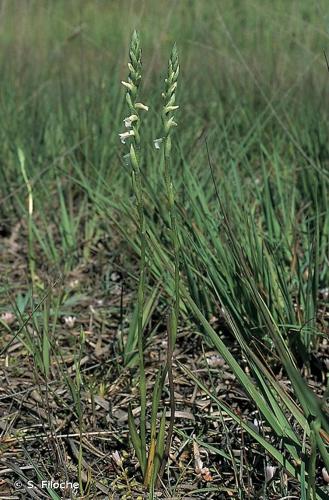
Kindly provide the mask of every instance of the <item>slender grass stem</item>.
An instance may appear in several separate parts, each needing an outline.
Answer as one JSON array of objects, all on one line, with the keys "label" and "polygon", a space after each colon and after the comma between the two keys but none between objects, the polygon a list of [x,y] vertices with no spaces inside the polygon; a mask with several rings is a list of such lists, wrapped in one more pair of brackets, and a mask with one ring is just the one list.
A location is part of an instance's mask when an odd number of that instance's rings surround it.
[{"label": "slender grass stem", "polygon": [[35,281],[35,257],[34,253],[33,230],[33,195],[32,186],[27,174],[25,166],[25,156],[22,150],[20,148],[18,151],[20,166],[24,181],[25,182],[28,194],[28,254],[30,277],[33,284]]}]

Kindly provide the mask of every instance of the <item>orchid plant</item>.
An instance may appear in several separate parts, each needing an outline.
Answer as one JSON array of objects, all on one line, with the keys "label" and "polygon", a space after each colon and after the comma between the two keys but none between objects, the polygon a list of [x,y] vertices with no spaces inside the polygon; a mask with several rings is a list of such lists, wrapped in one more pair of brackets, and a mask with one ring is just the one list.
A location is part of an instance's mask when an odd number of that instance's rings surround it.
[{"label": "orchid plant", "polygon": [[[141,78],[141,71],[142,67],[140,41],[138,33],[134,31],[131,41],[129,53],[130,62],[128,63],[129,73],[127,81],[122,82],[126,90],[126,101],[130,114],[123,120],[126,130],[119,134],[121,142],[129,147],[128,159],[131,167],[132,182],[135,196],[138,216],[138,226],[140,242],[140,269],[138,293],[138,323],[137,332],[138,340],[140,411],[139,433],[130,407],[128,411],[128,420],[131,439],[144,477],[144,485],[153,491],[156,479],[161,477],[169,451],[173,429],[174,413],[175,409],[174,398],[172,368],[172,355],[176,336],[179,308],[179,245],[174,210],[174,194],[170,171],[171,131],[175,124],[173,112],[179,107],[175,105],[175,99],[179,66],[176,46],[174,46],[169,62],[168,73],[163,94],[164,102],[162,113],[162,118],[164,134],[162,138],[154,140],[155,149],[160,149],[164,145],[164,179],[170,217],[170,225],[175,261],[174,265],[175,273],[175,291],[174,306],[169,316],[168,325],[168,339],[167,362],[165,369],[159,370],[153,390],[150,426],[150,442],[148,448],[146,440],[146,381],[144,359],[143,315],[145,304],[147,239],[147,231],[144,210],[144,191],[142,178],[140,128],[141,122],[140,111],[148,111],[148,106],[137,101]],[[157,417],[161,394],[168,372],[171,417],[165,447],[165,422],[166,408],[163,409],[160,424],[157,430]]]}]

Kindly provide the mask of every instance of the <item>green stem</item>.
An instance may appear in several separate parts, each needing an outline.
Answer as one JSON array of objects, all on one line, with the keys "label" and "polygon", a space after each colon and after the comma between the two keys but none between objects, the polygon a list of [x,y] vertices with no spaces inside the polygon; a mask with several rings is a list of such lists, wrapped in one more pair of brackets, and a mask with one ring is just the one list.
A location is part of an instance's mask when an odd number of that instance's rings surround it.
[{"label": "green stem", "polygon": [[[141,405],[140,424],[141,453],[142,461],[141,467],[144,475],[146,468],[146,381],[144,361],[143,320],[145,290],[146,276],[146,249],[147,245],[146,238],[146,227],[143,198],[144,194],[143,190],[140,166],[139,155],[131,145],[130,153],[133,169],[132,174],[133,184],[136,200],[137,207],[140,243],[140,270],[138,292],[138,300],[137,304],[138,314],[137,330],[138,340],[139,375],[140,407]],[[139,148],[139,141],[137,141],[136,148]]]},{"label": "green stem", "polygon": [[145,472],[146,464],[146,382],[144,362],[143,322],[144,298],[145,282],[146,260],[146,246],[145,227],[144,210],[142,202],[139,207],[140,229],[141,257],[140,258],[140,274],[138,294],[138,347],[139,359],[140,381],[140,402],[141,406],[140,423],[141,453],[143,462],[142,467]]},{"label": "green stem", "polygon": [[158,483],[163,476],[165,465],[169,456],[174,426],[175,412],[175,406],[174,385],[172,361],[177,334],[177,328],[179,315],[180,299],[180,281],[179,266],[180,268],[179,255],[180,251],[178,233],[175,210],[174,199],[174,191],[170,171],[170,159],[171,139],[169,133],[165,140],[164,159],[164,173],[170,220],[170,233],[174,254],[174,273],[175,275],[174,306],[169,316],[167,329],[168,335],[167,365],[169,386],[170,408],[170,420],[167,435],[166,444],[158,478]]}]

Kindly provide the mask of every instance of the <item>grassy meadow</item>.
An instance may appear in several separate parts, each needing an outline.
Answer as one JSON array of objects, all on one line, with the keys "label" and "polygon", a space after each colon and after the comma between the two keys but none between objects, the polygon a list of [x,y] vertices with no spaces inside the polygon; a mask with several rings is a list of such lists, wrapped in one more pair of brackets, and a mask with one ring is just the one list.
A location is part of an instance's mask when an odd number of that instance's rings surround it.
[{"label": "grassy meadow", "polygon": [[170,499],[278,499],[325,500],[329,495],[328,335],[329,331],[329,76],[325,53],[329,54],[329,4],[324,0],[93,0],[0,0],[0,10],[0,368],[0,498]]}]

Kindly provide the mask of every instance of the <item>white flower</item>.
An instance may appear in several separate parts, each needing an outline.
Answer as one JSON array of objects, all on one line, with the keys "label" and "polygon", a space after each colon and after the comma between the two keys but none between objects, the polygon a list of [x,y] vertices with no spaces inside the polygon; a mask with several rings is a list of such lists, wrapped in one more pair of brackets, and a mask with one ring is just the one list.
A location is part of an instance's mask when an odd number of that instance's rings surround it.
[{"label": "white flower", "polygon": [[134,85],[130,83],[123,81],[121,81],[122,85],[123,85],[131,91],[134,89]]},{"label": "white flower", "polygon": [[124,124],[126,128],[130,128],[131,127],[133,122],[138,120],[138,119],[137,115],[133,114],[128,117],[124,118]]},{"label": "white flower", "polygon": [[130,137],[135,135],[133,130],[128,130],[130,131],[124,132],[119,134],[120,139],[123,144],[125,144],[126,140]]},{"label": "white flower", "polygon": [[152,142],[154,142],[154,145],[155,149],[160,149],[161,143],[163,142],[163,138],[160,138],[156,139]]},{"label": "white flower", "polygon": [[168,112],[177,110],[180,107],[177,105],[167,105],[169,106],[165,106],[165,113],[169,113]]},{"label": "white flower", "polygon": [[149,109],[149,107],[140,102],[136,102],[138,103],[135,103],[134,107],[137,109],[142,109],[140,110],[148,111]]},{"label": "white flower", "polygon": [[169,128],[175,126],[177,126],[177,123],[175,122],[173,117],[171,117],[168,121],[168,126]]},{"label": "white flower", "polygon": [[66,326],[70,329],[72,329],[74,326],[76,321],[76,317],[74,316],[67,316],[63,318],[65,326]]},{"label": "white flower", "polygon": [[165,126],[165,131],[167,134],[172,127],[176,127],[177,125],[178,124],[174,121],[174,117],[173,116],[169,118],[170,119],[166,121]]},{"label": "white flower", "polygon": [[266,466],[265,474],[265,478],[266,482],[268,482],[273,478],[275,473],[277,469],[276,467],[272,466]]}]

